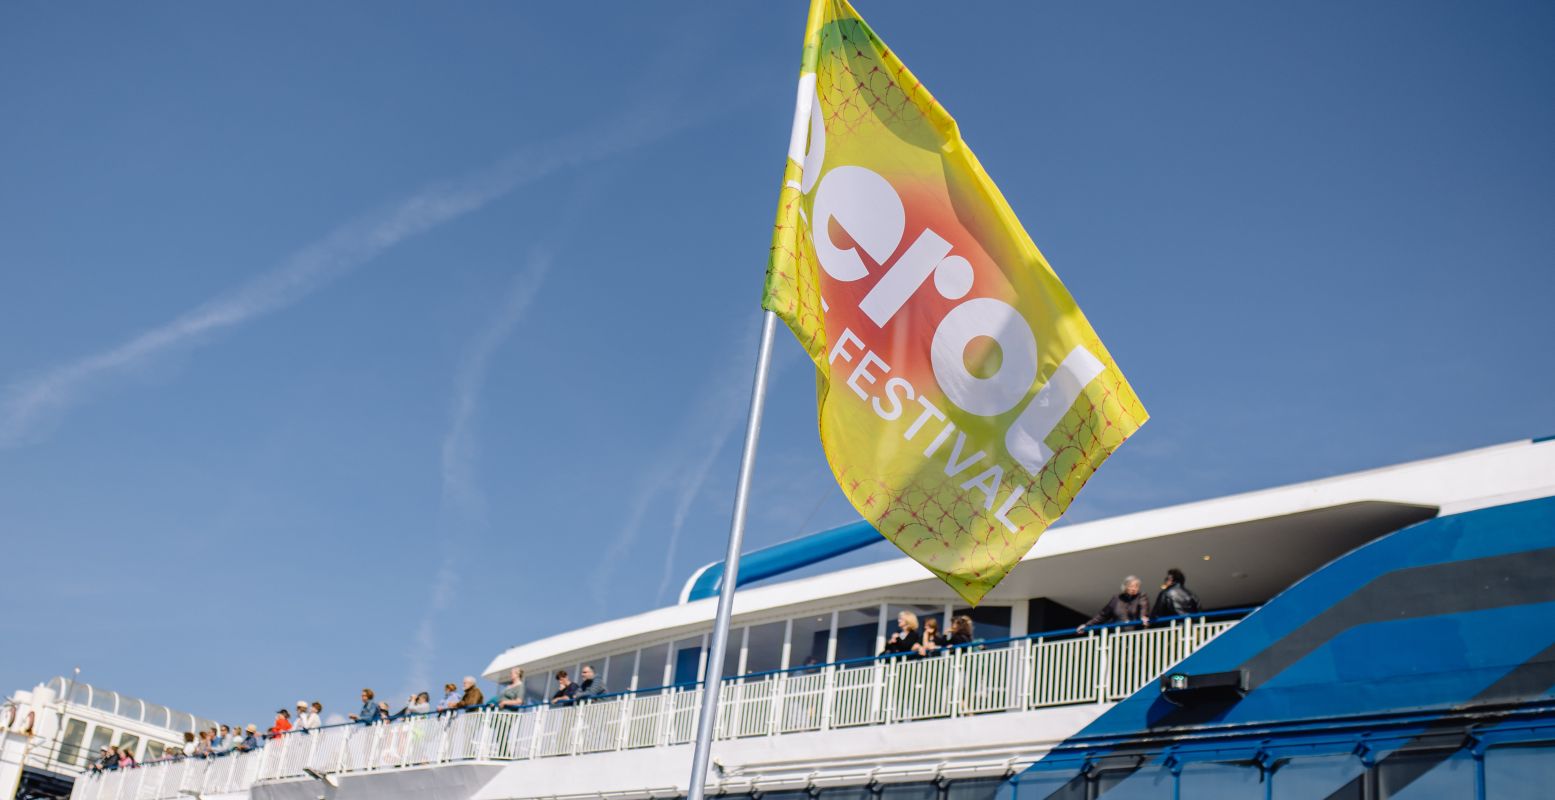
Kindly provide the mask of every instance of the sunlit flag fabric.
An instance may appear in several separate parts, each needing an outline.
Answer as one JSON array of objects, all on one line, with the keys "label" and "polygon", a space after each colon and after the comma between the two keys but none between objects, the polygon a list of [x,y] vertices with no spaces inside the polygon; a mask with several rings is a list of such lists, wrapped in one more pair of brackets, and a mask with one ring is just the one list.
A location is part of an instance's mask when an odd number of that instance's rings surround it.
[{"label": "sunlit flag fabric", "polygon": [[850,502],[886,537],[975,604],[1008,573],[1061,514],[1101,463],[1148,418],[1146,412],[1097,335],[959,134],[956,122],[844,0],[814,0],[808,19],[795,118],[762,304],[784,320],[818,366],[819,433],[833,472]]}]

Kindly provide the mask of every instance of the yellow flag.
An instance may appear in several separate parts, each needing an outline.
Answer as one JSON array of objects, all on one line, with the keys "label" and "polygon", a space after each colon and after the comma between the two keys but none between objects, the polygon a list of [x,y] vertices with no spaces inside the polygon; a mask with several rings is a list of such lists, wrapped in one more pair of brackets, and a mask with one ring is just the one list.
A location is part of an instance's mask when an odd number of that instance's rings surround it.
[{"label": "yellow flag", "polygon": [[974,604],[999,582],[1063,512],[1096,469],[1148,416],[1101,341],[961,137],[956,122],[844,0],[814,0],[808,20],[793,130],[762,303],[786,322],[818,367],[819,434],[834,474],[850,502],[885,536]]}]

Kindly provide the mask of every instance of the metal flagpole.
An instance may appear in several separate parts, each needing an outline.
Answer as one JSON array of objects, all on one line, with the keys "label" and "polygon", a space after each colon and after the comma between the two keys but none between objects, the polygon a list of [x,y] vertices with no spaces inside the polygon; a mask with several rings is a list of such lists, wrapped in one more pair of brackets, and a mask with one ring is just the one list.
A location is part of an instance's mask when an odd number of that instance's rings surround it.
[{"label": "metal flagpole", "polygon": [[703,690],[687,800],[703,800],[711,743],[717,720],[722,668],[726,649],[743,536],[749,490],[760,430],[776,320],[775,313],[765,310],[742,455],[734,499],[729,538],[710,648],[703,677]]}]

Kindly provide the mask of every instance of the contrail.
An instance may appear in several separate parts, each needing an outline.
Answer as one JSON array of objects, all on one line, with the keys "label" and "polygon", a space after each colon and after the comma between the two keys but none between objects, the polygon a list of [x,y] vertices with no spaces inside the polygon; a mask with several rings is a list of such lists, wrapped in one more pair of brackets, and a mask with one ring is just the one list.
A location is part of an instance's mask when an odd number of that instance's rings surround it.
[{"label": "contrail", "polygon": [[260,276],[169,321],[103,351],[10,383],[0,398],[0,450],[38,439],[49,425],[105,378],[132,370],[174,347],[193,345],[213,333],[245,323],[288,306],[367,263],[400,242],[475,211],[518,188],[565,169],[598,161],[653,141],[696,121],[696,115],[669,114],[666,102],[641,103],[636,110],[601,126],[553,142],[525,148],[460,180],[433,185],[405,199],[340,226],[320,240],[303,247]]},{"label": "contrail", "polygon": [[[475,425],[490,360],[523,317],[551,269],[552,259],[549,253],[541,250],[532,258],[528,268],[513,278],[499,310],[465,350],[456,377],[450,423],[441,445],[441,490],[440,527],[444,538],[462,539],[468,529],[487,525],[485,497],[475,472],[478,453]],[[459,548],[448,548],[433,581],[432,596],[417,627],[409,657],[408,690],[415,691],[428,686],[431,663],[437,651],[436,620],[452,603],[459,580],[458,564]]]}]

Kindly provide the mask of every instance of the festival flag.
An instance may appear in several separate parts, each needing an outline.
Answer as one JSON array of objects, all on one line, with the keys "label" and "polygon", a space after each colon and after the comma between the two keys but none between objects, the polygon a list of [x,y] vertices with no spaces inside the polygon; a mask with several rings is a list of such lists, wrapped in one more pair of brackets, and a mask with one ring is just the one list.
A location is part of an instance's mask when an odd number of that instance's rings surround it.
[{"label": "festival flag", "polygon": [[807,23],[796,111],[762,303],[786,323],[818,367],[819,432],[829,463],[847,498],[876,529],[974,605],[1006,575],[1063,512],[1100,464],[1149,417],[1099,338],[960,135],[957,124],[845,0],[813,0]]}]

